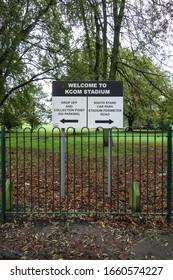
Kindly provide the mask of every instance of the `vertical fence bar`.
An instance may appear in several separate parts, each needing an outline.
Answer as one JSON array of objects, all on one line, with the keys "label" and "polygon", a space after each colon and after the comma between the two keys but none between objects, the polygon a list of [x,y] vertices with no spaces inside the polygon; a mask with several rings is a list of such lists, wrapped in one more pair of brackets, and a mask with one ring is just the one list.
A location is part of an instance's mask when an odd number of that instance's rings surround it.
[{"label": "vertical fence bar", "polygon": [[127,192],[128,194],[127,189],[127,163],[126,159],[127,153],[127,129],[125,129],[124,134],[124,140],[123,138],[124,144],[124,155],[123,159],[124,163],[124,184],[125,200],[125,215],[127,212]]},{"label": "vertical fence bar", "polygon": [[154,137],[154,150],[153,148],[154,156],[153,154],[154,162],[154,171],[153,169],[154,175],[154,185],[153,183],[154,191],[153,189],[154,195],[154,211],[155,215],[157,211],[156,203],[157,187],[157,132],[155,128]]},{"label": "vertical fence bar", "polygon": [[39,214],[40,211],[41,199],[40,195],[41,197],[40,193],[41,185],[40,187],[41,181],[41,177],[40,173],[41,165],[42,158],[40,148],[40,141],[39,137],[40,133],[40,129],[38,129],[37,136],[37,158],[38,156],[37,165],[37,174],[38,190],[38,197],[37,204],[38,202],[38,207],[37,210]]},{"label": "vertical fence bar", "polygon": [[[97,178],[98,172],[98,168],[97,170],[98,164],[98,132],[96,129],[95,134],[95,199],[96,213],[97,215],[98,207],[98,188],[97,184],[98,176]],[[100,187],[101,189],[101,186]]]},{"label": "vertical fence bar", "polygon": [[131,132],[132,134],[131,138],[132,144],[131,150],[132,166],[132,172],[131,176],[132,180],[132,212],[136,212],[135,208],[134,210],[135,200],[135,190],[133,186],[134,186],[134,178],[135,180],[134,173],[134,155],[135,157],[134,150],[134,133],[133,128],[131,128]]},{"label": "vertical fence bar", "polygon": [[108,197],[111,198],[112,198],[112,130],[110,129],[108,129]]},{"label": "vertical fence bar", "polygon": [[[54,144],[55,136],[55,130],[53,127],[52,132],[52,143],[51,141],[52,149],[52,211],[54,214],[55,208],[55,142]],[[39,207],[38,208],[39,210]]]},{"label": "vertical fence bar", "polygon": [[120,164],[119,160],[120,152],[120,140],[119,129],[116,129],[116,135],[117,133],[116,138],[116,169],[117,177],[116,182],[117,186],[116,190],[117,188],[117,212],[121,212],[120,205],[120,187],[121,189],[120,182]]},{"label": "vertical fence bar", "polygon": [[60,193],[61,198],[63,198],[65,194],[65,169],[64,171],[65,167],[65,130],[63,127],[61,130],[61,195]]},{"label": "vertical fence bar", "polygon": [[161,169],[162,177],[162,215],[164,212],[164,178],[163,180],[164,176],[163,178],[164,174],[164,131],[162,128],[162,171]]},{"label": "vertical fence bar", "polygon": [[[106,162],[105,153],[105,149],[103,145],[102,154],[103,163],[102,166],[102,182],[103,190],[102,188],[103,202],[103,212],[107,211],[105,210],[106,208],[106,202],[105,191],[106,193],[105,186],[105,176],[106,178],[105,173],[105,166]],[[100,137],[102,137],[101,135]],[[103,131],[102,132],[103,134]]]},{"label": "vertical fence bar", "polygon": [[83,187],[83,183],[84,177],[83,179],[84,174],[83,165],[84,167],[83,160],[83,144],[84,146],[83,141],[83,127],[80,132],[80,142],[81,158],[80,157],[81,172],[80,182],[81,188],[81,212],[83,212],[83,204],[84,198]]},{"label": "vertical fence bar", "polygon": [[168,164],[167,169],[167,220],[170,224],[171,220],[171,208],[172,192],[172,126],[169,126],[168,129],[168,149],[167,153],[168,157],[167,164]]},{"label": "vertical fence bar", "polygon": [[147,215],[149,212],[149,132],[147,127],[147,136],[146,151],[146,201],[147,205],[146,210],[147,208]]},{"label": "vertical fence bar", "polygon": [[90,145],[91,141],[91,132],[89,129],[88,134],[88,156],[87,154],[88,160],[87,158],[88,162],[88,173],[87,171],[88,175],[88,183],[87,181],[88,185],[88,213],[90,214],[91,209],[90,208],[90,197],[91,189],[90,176],[91,172],[89,171],[91,171],[90,166],[90,158],[91,158],[90,154],[91,144]]},{"label": "vertical fence bar", "polygon": [[6,221],[6,160],[5,141],[5,128],[3,127],[1,127],[1,170],[2,190],[2,221],[3,225]]},{"label": "vertical fence bar", "polygon": [[15,140],[16,148],[15,146],[16,152],[15,164],[16,174],[16,182],[17,190],[16,194],[17,198],[16,197],[17,201],[17,213],[19,210],[19,202],[20,204],[19,200],[20,202],[19,195],[19,189],[20,191],[19,186],[19,141],[18,137],[19,139],[17,128],[15,131]]},{"label": "vertical fence bar", "polygon": [[76,183],[75,185],[76,179],[76,173],[75,175],[76,171],[75,173],[76,167],[76,140],[77,136],[76,131],[73,127],[73,151],[74,154],[73,159],[73,164],[74,162],[73,167],[73,200],[74,198],[73,210],[74,214],[77,210],[76,207]]},{"label": "vertical fence bar", "polygon": [[[24,189],[23,192],[24,192],[23,197],[23,206],[24,208],[23,209],[25,213],[26,209],[26,184],[25,186],[26,178],[26,168],[27,170],[26,165],[26,128],[25,130],[24,128],[22,137],[23,139],[23,183],[24,181],[23,188]],[[11,160],[10,161],[11,163]]]}]

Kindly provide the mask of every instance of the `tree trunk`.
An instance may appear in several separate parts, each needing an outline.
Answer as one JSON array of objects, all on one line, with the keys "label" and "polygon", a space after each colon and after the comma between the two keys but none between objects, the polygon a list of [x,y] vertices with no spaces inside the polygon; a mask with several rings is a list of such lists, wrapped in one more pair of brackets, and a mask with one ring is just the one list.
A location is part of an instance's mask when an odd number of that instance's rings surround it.
[{"label": "tree trunk", "polygon": [[94,10],[94,16],[96,29],[95,42],[95,59],[94,76],[95,80],[99,80],[100,76],[100,60],[101,44],[100,31],[99,14],[98,9],[98,5],[95,5]]},{"label": "tree trunk", "polygon": [[103,8],[103,25],[102,29],[103,43],[103,70],[102,68],[103,73],[102,74],[103,80],[106,80],[107,78],[107,69],[108,59],[107,42],[107,23],[108,25],[107,18],[107,7],[106,0],[102,0]]},{"label": "tree trunk", "polygon": [[88,58],[89,66],[89,75],[93,76],[93,59],[91,43],[90,36],[87,23],[87,19],[85,13],[84,3],[83,0],[82,0],[79,2],[82,16],[83,24],[84,25],[85,37],[87,49]]},{"label": "tree trunk", "polygon": [[[109,130],[107,129],[103,129],[103,147],[108,147],[108,138]],[[113,142],[112,141],[112,143],[113,143]]]},{"label": "tree trunk", "polygon": [[113,4],[114,26],[114,37],[112,50],[111,57],[111,63],[109,77],[110,80],[116,80],[116,76],[118,67],[118,59],[120,40],[120,32],[123,18],[124,14],[125,4],[125,0],[121,0],[121,2],[122,3],[118,4],[119,1],[117,0],[113,0]]},{"label": "tree trunk", "polygon": [[[111,57],[111,63],[110,67],[109,80],[116,80],[116,76],[118,67],[118,59],[119,49],[120,35],[120,31],[123,18],[124,14],[125,2],[125,0],[121,0],[121,1],[120,5],[118,2],[120,1],[116,0],[113,0],[113,6],[114,24],[114,37],[112,50]],[[108,146],[108,129],[104,129],[103,134],[103,144],[104,146]]]},{"label": "tree trunk", "polygon": [[128,126],[132,128],[134,120],[134,116],[129,116],[128,119]]}]

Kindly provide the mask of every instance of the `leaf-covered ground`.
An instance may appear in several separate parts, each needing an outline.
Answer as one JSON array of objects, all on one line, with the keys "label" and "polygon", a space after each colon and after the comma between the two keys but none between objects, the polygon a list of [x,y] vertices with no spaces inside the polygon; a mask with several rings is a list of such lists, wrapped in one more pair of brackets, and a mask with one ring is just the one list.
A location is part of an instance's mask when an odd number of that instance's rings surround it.
[{"label": "leaf-covered ground", "polygon": [[168,224],[164,217],[143,217],[125,216],[121,217],[77,216],[54,216],[56,217],[41,215],[43,216],[35,216],[18,216],[14,219],[9,218],[7,223],[0,226],[0,259],[46,259],[87,260],[94,259],[98,260],[113,259],[173,259],[173,224]]},{"label": "leaf-covered ground", "polygon": [[108,194],[108,159],[104,156],[96,158],[84,157],[69,154],[65,155],[66,159],[64,169],[65,195],[62,199],[61,192],[61,168],[59,154],[55,156],[51,152],[43,153],[32,152],[32,156],[29,150],[18,150],[17,155],[15,150],[12,150],[9,157],[9,162],[7,165],[7,177],[12,179],[13,185],[13,212],[22,212],[24,213],[33,212],[37,213],[54,212],[58,213],[63,212],[95,213],[102,212],[107,212],[124,214],[131,213],[129,205],[129,194],[130,186],[132,181],[137,181],[140,189],[141,205],[141,212],[148,213],[166,213],[167,203],[167,155],[161,147],[156,150],[143,148],[139,154],[139,146],[135,145],[136,152],[132,154],[131,150],[124,156],[120,153],[113,157],[111,168],[112,175],[111,178],[111,198]]},{"label": "leaf-covered ground", "polygon": [[[136,152],[132,158],[132,153],[127,153],[125,157],[115,157],[112,166],[112,197],[111,204],[107,194],[107,161],[103,158],[80,158],[76,156],[68,156],[66,167],[67,192],[64,198],[60,200],[60,177],[59,158],[52,157],[51,152],[45,155],[33,153],[31,158],[30,151],[21,152],[11,151],[9,158],[13,163],[6,167],[14,183],[14,191],[13,210],[22,212],[33,211],[40,212],[70,210],[78,215],[59,215],[49,214],[29,215],[7,214],[7,224],[0,224],[0,259],[83,259],[87,260],[96,259],[173,259],[173,224],[167,224],[165,216],[145,215],[133,215],[129,206],[129,188],[132,178],[138,181],[141,189],[141,208],[142,212],[164,213],[167,205],[167,196],[166,155],[161,148],[156,150],[146,147],[139,151],[139,147],[135,146]],[[89,209],[97,212],[98,210],[106,212],[112,211],[120,213],[120,215],[81,215],[76,212],[84,212]]]}]

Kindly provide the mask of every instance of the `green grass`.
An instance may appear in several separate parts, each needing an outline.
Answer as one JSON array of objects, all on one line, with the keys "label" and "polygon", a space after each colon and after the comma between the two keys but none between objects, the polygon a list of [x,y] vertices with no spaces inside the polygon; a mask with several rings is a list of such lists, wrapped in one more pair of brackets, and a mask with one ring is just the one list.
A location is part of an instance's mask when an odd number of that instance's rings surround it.
[{"label": "green grass", "polygon": [[[32,132],[30,128],[26,126],[21,129],[13,130],[10,133],[6,133],[6,147],[17,149],[24,149],[44,151],[52,151],[60,153],[61,139],[61,130],[56,128],[54,130],[51,125],[47,125],[37,129]],[[119,157],[124,152],[125,148],[127,153],[133,153],[131,154],[139,153],[139,147],[146,147],[150,146],[150,147],[166,145],[167,141],[166,133],[163,133],[159,131],[141,131],[129,132],[122,130],[112,130],[112,136],[113,144],[112,151],[113,155],[117,155],[119,152]],[[99,131],[95,132],[95,129],[75,129],[70,128],[65,131],[65,148],[66,152],[73,154],[92,157],[97,157],[102,156],[107,154],[108,147],[103,148],[103,131]]]}]

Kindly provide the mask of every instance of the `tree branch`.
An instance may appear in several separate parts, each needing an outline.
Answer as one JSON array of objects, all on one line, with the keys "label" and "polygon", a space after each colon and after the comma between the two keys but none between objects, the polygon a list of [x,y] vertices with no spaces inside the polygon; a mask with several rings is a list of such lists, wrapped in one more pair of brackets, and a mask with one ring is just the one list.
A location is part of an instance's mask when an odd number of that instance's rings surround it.
[{"label": "tree branch", "polygon": [[[29,79],[30,80],[25,81],[22,83],[14,87],[7,92],[7,93],[2,99],[0,103],[0,107],[4,104],[8,97],[15,91],[33,82],[38,81],[43,79],[43,77],[41,77],[42,75],[51,71],[52,70],[54,69],[49,69],[47,70],[46,70],[40,73],[36,74]],[[44,79],[46,79],[45,77]]]}]

